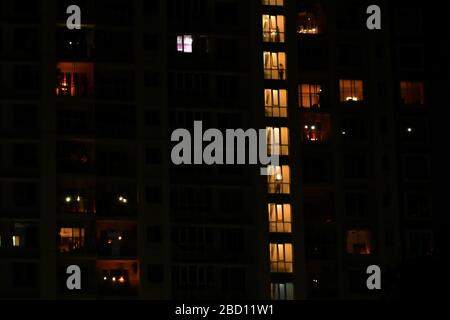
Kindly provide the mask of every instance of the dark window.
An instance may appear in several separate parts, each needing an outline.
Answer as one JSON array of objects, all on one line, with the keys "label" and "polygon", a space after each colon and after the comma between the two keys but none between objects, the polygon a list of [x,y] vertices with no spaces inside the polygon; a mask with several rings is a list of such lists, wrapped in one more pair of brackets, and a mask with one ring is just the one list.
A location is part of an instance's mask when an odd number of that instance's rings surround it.
[{"label": "dark window", "polygon": [[369,205],[368,196],[366,193],[354,192],[350,192],[345,194],[345,205],[346,215],[349,217],[367,217]]},{"label": "dark window", "polygon": [[145,72],[144,75],[144,86],[148,88],[156,88],[160,86],[160,76],[159,72]]},{"label": "dark window", "polygon": [[33,144],[14,144],[14,165],[18,167],[36,168],[38,164],[38,149],[37,145]]},{"label": "dark window", "polygon": [[36,29],[26,28],[18,28],[14,30],[13,47],[14,51],[18,52],[27,53],[34,53],[38,51],[38,34]]},{"label": "dark window", "polygon": [[215,6],[215,13],[216,21],[218,24],[222,24],[235,25],[239,23],[239,6],[237,2],[233,1],[234,2],[228,1],[229,2],[221,1],[216,1]]},{"label": "dark window", "polygon": [[32,206],[36,204],[37,197],[36,194],[37,190],[36,189],[36,185],[32,183],[21,182],[19,183],[15,183],[14,188],[14,201],[15,205],[20,207],[27,206]]},{"label": "dark window", "polygon": [[158,148],[146,148],[146,154],[145,152],[146,160],[146,164],[149,165],[156,165],[161,163],[161,150]]},{"label": "dark window", "polygon": [[148,265],[148,271],[147,269],[148,275],[147,273],[148,279],[148,281],[151,283],[162,283],[164,280],[164,270],[163,265],[155,264],[152,264]]},{"label": "dark window", "polygon": [[14,287],[19,288],[36,288],[38,281],[38,265],[35,263],[13,263],[13,283]]},{"label": "dark window", "polygon": [[39,121],[38,112],[38,107],[35,105],[13,105],[13,123],[15,128],[20,129],[37,129]]},{"label": "dark window", "polygon": [[344,157],[344,174],[346,178],[358,179],[362,179],[367,177],[367,161],[365,157],[366,156],[358,155],[347,155],[345,156]]},{"label": "dark window", "polygon": [[404,165],[404,176],[406,179],[419,180],[428,179],[430,176],[430,167],[429,158],[425,156],[406,156],[403,161]]},{"label": "dark window", "polygon": [[144,49],[147,50],[152,51],[156,51],[159,49],[160,43],[160,39],[158,35],[156,34],[144,34],[143,40],[144,44]]},{"label": "dark window", "polygon": [[145,124],[145,125],[150,126],[159,126],[161,122],[159,110],[147,110],[144,112]]},{"label": "dark window", "polygon": [[147,241],[150,243],[158,243],[162,242],[162,238],[163,238],[162,234],[162,230],[161,226],[157,225],[152,225],[154,226],[148,226],[147,229]]},{"label": "dark window", "polygon": [[245,268],[237,267],[225,267],[222,271],[222,289],[226,291],[230,291],[245,290],[246,276],[246,272]]},{"label": "dark window", "polygon": [[13,76],[14,82],[14,88],[17,89],[27,89],[25,90],[33,89],[37,88],[38,78],[38,74],[36,68],[33,67],[28,65],[16,65],[14,68],[14,72]]},{"label": "dark window", "polygon": [[156,186],[147,186],[145,190],[146,192],[146,199],[147,203],[153,204],[157,204],[161,203],[162,199],[162,195],[160,187]]}]

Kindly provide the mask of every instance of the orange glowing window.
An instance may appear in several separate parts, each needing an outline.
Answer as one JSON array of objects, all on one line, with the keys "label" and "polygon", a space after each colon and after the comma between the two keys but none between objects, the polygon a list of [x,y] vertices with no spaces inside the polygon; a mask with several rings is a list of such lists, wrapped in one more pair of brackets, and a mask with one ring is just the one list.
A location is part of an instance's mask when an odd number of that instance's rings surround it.
[{"label": "orange glowing window", "polygon": [[292,233],[292,225],[291,204],[282,204],[268,203],[269,227],[269,231],[275,233]]},{"label": "orange glowing window", "polygon": [[264,5],[277,6],[283,6],[284,4],[284,0],[262,0],[262,4]]},{"label": "orange glowing window", "polygon": [[268,186],[268,193],[273,194],[290,194],[290,168],[287,164],[282,166],[268,166],[268,172],[267,180]]},{"label": "orange glowing window", "polygon": [[59,248],[60,252],[69,252],[78,250],[83,248],[84,244],[85,230],[84,228],[60,228],[59,237],[60,237]]},{"label": "orange glowing window", "polygon": [[342,80],[341,78],[340,83],[340,101],[342,102],[355,101],[362,101],[363,99],[363,81],[361,80]]},{"label": "orange glowing window", "polygon": [[266,14],[262,16],[263,36],[263,42],[285,42],[285,17],[281,15],[266,15]]},{"label": "orange glowing window", "polygon": [[63,63],[58,63],[57,68],[57,81],[56,92],[57,96],[87,96],[93,93],[94,74],[93,63],[75,63],[65,62]]},{"label": "orange glowing window", "polygon": [[289,155],[289,129],[286,127],[277,128],[279,127],[266,127],[266,135],[268,151],[268,155],[281,155],[285,156]]},{"label": "orange glowing window", "polygon": [[268,117],[287,117],[287,89],[264,89],[265,111],[265,115]]},{"label": "orange glowing window", "polygon": [[270,266],[271,272],[282,273],[293,273],[293,247],[291,243],[270,243]]},{"label": "orange glowing window", "polygon": [[319,109],[320,107],[320,97],[322,90],[320,85],[316,84],[302,84],[298,86],[299,94],[299,103],[300,107],[304,108],[313,109]]},{"label": "orange glowing window", "polygon": [[264,73],[264,79],[281,80],[286,80],[286,69],[287,71],[286,62],[286,56],[285,52],[267,52],[267,51],[263,53]]},{"label": "orange glowing window", "polygon": [[346,252],[349,254],[362,255],[368,255],[372,253],[371,236],[371,232],[368,230],[347,230],[346,248]]},{"label": "orange glowing window", "polygon": [[419,105],[423,105],[424,103],[424,86],[423,82],[419,81],[400,81],[401,100],[403,104],[412,105],[412,104]]}]

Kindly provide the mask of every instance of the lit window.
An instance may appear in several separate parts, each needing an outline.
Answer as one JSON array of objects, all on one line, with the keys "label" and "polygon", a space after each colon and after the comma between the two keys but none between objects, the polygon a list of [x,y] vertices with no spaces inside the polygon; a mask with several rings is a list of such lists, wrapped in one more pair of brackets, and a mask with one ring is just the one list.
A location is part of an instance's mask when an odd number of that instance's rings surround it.
[{"label": "lit window", "polygon": [[286,54],[283,52],[263,52],[264,64],[264,79],[285,80],[286,78]]},{"label": "lit window", "polygon": [[262,4],[264,5],[279,6],[283,6],[284,4],[284,0],[262,0]]},{"label": "lit window", "polygon": [[274,127],[266,127],[266,138],[268,151],[268,155],[281,155],[285,156],[289,155],[289,133],[288,128],[284,127],[280,128]]},{"label": "lit window", "polygon": [[85,96],[89,95],[93,92],[94,74],[93,63],[59,63],[57,66],[57,85],[56,92],[57,96]]},{"label": "lit window", "polygon": [[292,244],[288,243],[270,243],[270,252],[271,272],[284,273],[293,273],[293,248]]},{"label": "lit window", "polygon": [[59,237],[60,235],[60,241],[59,248],[60,252],[69,252],[78,250],[83,248],[84,244],[85,228],[60,228]]},{"label": "lit window", "polygon": [[21,237],[17,235],[14,235],[13,237],[12,235],[13,247],[20,247],[21,245]]},{"label": "lit window", "polygon": [[403,104],[411,105],[412,104],[419,105],[423,105],[424,103],[424,87],[423,82],[417,81],[401,81],[400,85],[401,95],[401,100]]},{"label": "lit window", "polygon": [[188,53],[192,53],[193,43],[193,39],[192,35],[180,35],[178,36],[177,37],[177,51],[180,52]]},{"label": "lit window", "polygon": [[302,84],[298,86],[299,92],[299,104],[302,108],[315,109],[319,109],[320,107],[320,98],[322,90],[320,85],[314,84]]},{"label": "lit window", "polygon": [[319,34],[320,32],[319,20],[317,14],[313,12],[309,11],[303,11],[298,13],[297,26],[297,32],[301,34]]},{"label": "lit window", "polygon": [[265,103],[265,115],[268,117],[287,117],[287,90],[283,89],[278,90],[272,89],[265,89],[264,93]]},{"label": "lit window", "polygon": [[302,113],[303,123],[303,141],[315,143],[324,142],[328,141],[329,139],[331,128],[331,122],[329,114],[317,113]]},{"label": "lit window", "polygon": [[262,15],[263,33],[263,38],[264,42],[285,42],[285,20],[284,16],[280,15],[275,16],[273,15]]},{"label": "lit window", "polygon": [[268,203],[269,227],[269,231],[275,233],[291,233],[292,231],[291,204],[282,204]]},{"label": "lit window", "polygon": [[342,102],[353,101],[362,101],[363,99],[363,81],[361,80],[340,80],[340,101]]},{"label": "lit window", "polygon": [[271,299],[274,300],[293,300],[294,298],[294,287],[293,283],[271,283]]},{"label": "lit window", "polygon": [[267,177],[268,181],[268,193],[273,194],[290,194],[290,168],[286,164],[282,166],[268,166],[268,175]]},{"label": "lit window", "polygon": [[371,235],[370,231],[366,230],[348,230],[347,233],[347,250],[346,250],[348,254],[363,255],[368,255],[372,253],[371,239]]}]

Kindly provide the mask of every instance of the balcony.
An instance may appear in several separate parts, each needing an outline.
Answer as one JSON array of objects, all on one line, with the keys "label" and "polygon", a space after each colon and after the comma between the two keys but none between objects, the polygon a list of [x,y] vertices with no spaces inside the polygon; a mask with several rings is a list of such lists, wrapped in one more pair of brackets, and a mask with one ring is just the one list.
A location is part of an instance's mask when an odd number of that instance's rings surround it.
[{"label": "balcony", "polygon": [[304,143],[317,144],[321,144],[326,143],[330,140],[331,126],[331,120],[329,114],[317,113],[303,113],[301,114],[303,130],[302,138]]},{"label": "balcony", "polygon": [[57,143],[57,167],[59,172],[72,173],[94,173],[95,167],[95,145],[92,143],[88,143],[76,141],[66,141]]},{"label": "balcony", "polygon": [[137,232],[135,223],[122,221],[118,222],[114,221],[98,221],[97,223],[98,255],[102,257],[114,258],[135,257],[137,253],[137,238],[136,236]]},{"label": "balcony", "polygon": [[82,63],[62,62],[57,64],[56,81],[56,95],[62,97],[84,97],[91,96],[94,91],[94,68],[92,63]]},{"label": "balcony", "polygon": [[58,28],[56,36],[56,54],[57,58],[64,59],[79,59],[86,60],[94,58],[95,40],[95,36],[94,29],[83,26],[82,30],[69,30],[66,28]]},{"label": "balcony", "polygon": [[315,5],[311,6],[304,6],[300,8],[297,17],[297,33],[303,35],[315,35],[323,33],[325,28],[324,13],[322,7],[319,5]]},{"label": "balcony", "polygon": [[139,271],[137,262],[133,260],[97,260],[97,268],[98,290],[100,295],[105,296],[136,296],[139,283]]},{"label": "balcony", "polygon": [[62,214],[69,214],[94,215],[96,212],[96,201],[95,180],[91,179],[79,179],[67,178],[59,184],[58,204],[57,204]]}]

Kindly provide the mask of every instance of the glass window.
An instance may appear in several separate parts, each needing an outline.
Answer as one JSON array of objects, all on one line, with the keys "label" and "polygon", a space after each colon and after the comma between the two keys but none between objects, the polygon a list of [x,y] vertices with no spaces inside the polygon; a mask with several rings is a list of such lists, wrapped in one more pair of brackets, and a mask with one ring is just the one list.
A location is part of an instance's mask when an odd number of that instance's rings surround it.
[{"label": "glass window", "polygon": [[342,102],[353,101],[362,101],[363,99],[363,81],[361,80],[340,80],[340,101]]},{"label": "glass window", "polygon": [[414,258],[432,256],[434,248],[433,247],[433,235],[432,231],[428,230],[416,230],[414,231],[409,231],[408,234],[407,253],[410,258]]},{"label": "glass window", "polygon": [[271,283],[271,299],[274,300],[293,300],[294,298],[294,287],[293,283]]},{"label": "glass window", "polygon": [[276,233],[292,233],[292,227],[291,204],[282,204],[268,203],[269,227],[269,231]]},{"label": "glass window", "polygon": [[289,129],[285,127],[278,128],[276,127],[266,127],[266,138],[268,151],[268,155],[272,155],[272,154],[285,156],[289,155]]},{"label": "glass window", "polygon": [[279,6],[283,6],[284,4],[284,0],[262,0],[262,4],[264,5]]},{"label": "glass window", "polygon": [[283,89],[265,89],[264,93],[265,103],[265,115],[268,117],[287,117],[287,90]]},{"label": "glass window", "polygon": [[60,238],[60,243],[59,248],[60,252],[69,252],[78,250],[83,248],[84,244],[85,228],[60,228],[59,236]]},{"label": "glass window", "polygon": [[193,43],[193,39],[192,35],[180,35],[178,36],[177,37],[177,51],[180,52],[188,53],[192,53]]},{"label": "glass window", "polygon": [[310,109],[319,109],[320,107],[320,98],[322,90],[320,85],[316,84],[302,84],[298,86],[299,92],[299,103],[300,107]]},{"label": "glass window", "polygon": [[285,42],[285,17],[281,15],[262,15],[263,33],[263,42]]},{"label": "glass window", "polygon": [[72,63],[68,62],[66,63],[59,63],[57,66],[57,83],[56,92],[57,96],[85,96],[89,95],[93,93],[94,75],[94,68],[92,63]]},{"label": "glass window", "polygon": [[268,193],[273,194],[290,194],[290,168],[286,164],[282,166],[268,166],[268,175],[267,177],[268,181]]},{"label": "glass window", "polygon": [[270,243],[270,254],[271,272],[284,273],[293,273],[293,248],[292,244],[288,243]]},{"label": "glass window", "polygon": [[400,85],[401,97],[401,101],[403,104],[410,105],[414,104],[417,105],[423,105],[424,103],[424,87],[423,82],[419,81],[401,81]]},{"label": "glass window", "polygon": [[281,80],[286,80],[286,54],[283,52],[263,52],[264,64],[264,79]]},{"label": "glass window", "polygon": [[348,254],[363,255],[368,255],[372,253],[371,234],[369,230],[348,230],[347,233],[347,248],[346,250]]}]

